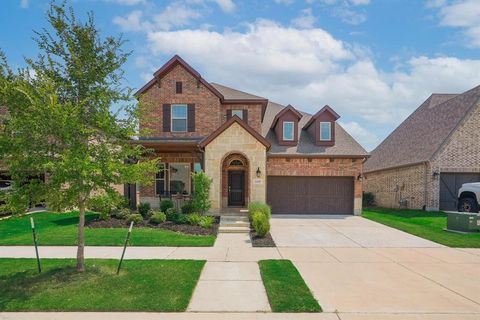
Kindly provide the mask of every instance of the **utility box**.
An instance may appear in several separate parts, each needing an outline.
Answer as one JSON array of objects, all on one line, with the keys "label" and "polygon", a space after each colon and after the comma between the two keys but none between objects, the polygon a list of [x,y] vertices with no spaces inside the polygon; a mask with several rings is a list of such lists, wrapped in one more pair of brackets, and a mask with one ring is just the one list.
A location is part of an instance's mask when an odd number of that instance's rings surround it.
[{"label": "utility box", "polygon": [[447,212],[447,231],[467,232],[471,233],[472,232],[480,232],[480,214],[476,213],[464,212]]}]

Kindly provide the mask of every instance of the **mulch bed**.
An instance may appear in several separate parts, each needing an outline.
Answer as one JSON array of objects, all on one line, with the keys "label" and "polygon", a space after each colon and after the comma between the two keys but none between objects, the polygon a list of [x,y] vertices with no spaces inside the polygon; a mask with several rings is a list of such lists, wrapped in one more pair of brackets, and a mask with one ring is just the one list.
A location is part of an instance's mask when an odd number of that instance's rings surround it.
[{"label": "mulch bed", "polygon": [[250,237],[252,242],[252,246],[255,247],[276,247],[276,245],[270,233],[269,233],[264,237],[263,238],[258,236],[253,228],[251,228],[250,231]]},{"label": "mulch bed", "polygon": [[[218,232],[220,218],[215,216],[215,222],[210,228],[206,229],[199,226],[186,224],[178,224],[171,221],[167,221],[163,223],[159,224],[153,224],[146,221],[135,225],[135,227],[154,228],[168,230],[176,232],[180,232],[185,234],[198,235],[216,235]],[[126,228],[130,225],[126,220],[122,219],[111,218],[108,220],[99,220],[97,219],[86,222],[86,226],[90,228]]]}]

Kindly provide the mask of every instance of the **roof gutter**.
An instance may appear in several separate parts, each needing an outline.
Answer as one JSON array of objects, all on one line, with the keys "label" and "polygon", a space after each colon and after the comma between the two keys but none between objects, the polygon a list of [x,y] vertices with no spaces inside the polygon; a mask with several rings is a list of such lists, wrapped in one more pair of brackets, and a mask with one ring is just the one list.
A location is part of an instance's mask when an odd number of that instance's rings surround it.
[{"label": "roof gutter", "polygon": [[423,161],[419,161],[417,162],[400,165],[389,167],[366,171],[363,173],[373,173],[381,171],[397,169],[412,166],[424,164],[429,162],[429,160],[425,160]]},{"label": "roof gutter", "polygon": [[267,153],[267,157],[274,158],[326,158],[324,159],[333,158],[350,158],[361,159],[365,159],[365,160],[371,156],[369,155],[337,155],[305,154],[291,154]]}]

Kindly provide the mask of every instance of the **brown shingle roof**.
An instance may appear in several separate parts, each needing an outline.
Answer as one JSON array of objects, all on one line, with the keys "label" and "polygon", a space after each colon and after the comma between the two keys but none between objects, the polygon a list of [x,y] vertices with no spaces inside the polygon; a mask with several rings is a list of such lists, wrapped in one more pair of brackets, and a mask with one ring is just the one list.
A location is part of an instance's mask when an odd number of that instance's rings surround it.
[{"label": "brown shingle roof", "polygon": [[369,160],[365,163],[364,170],[366,172],[376,171],[396,167],[429,161],[466,115],[479,100],[480,96],[480,86],[476,87],[459,95],[451,94],[433,94],[414,112],[399,126],[372,152]]},{"label": "brown shingle roof", "polygon": [[[299,130],[299,138],[297,146],[285,146],[279,145],[274,133],[270,128],[275,116],[285,108],[284,106],[273,102],[269,102],[267,108],[262,126],[262,135],[266,136],[267,140],[271,142],[271,148],[268,154],[275,155],[282,155],[293,156],[297,155],[306,156],[353,156],[364,157],[368,155],[365,149],[336,122],[335,131],[336,137],[334,146],[317,146],[306,130]],[[299,122],[299,128],[303,128],[312,116],[304,112],[300,112],[303,116]]]},{"label": "brown shingle roof", "polygon": [[231,88],[217,83],[211,83],[211,85],[223,95],[226,100],[266,100],[266,98],[265,98],[248,93]]}]

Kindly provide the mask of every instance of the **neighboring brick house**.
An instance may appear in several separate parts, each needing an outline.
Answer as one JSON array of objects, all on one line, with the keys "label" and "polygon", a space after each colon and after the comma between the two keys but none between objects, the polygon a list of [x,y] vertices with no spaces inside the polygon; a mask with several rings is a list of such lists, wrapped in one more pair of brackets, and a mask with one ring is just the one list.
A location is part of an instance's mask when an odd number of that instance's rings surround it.
[{"label": "neighboring brick house", "polygon": [[[154,207],[158,207],[160,199],[168,197],[187,199],[192,192],[191,172],[202,170],[213,179],[210,195],[213,213],[220,213],[246,207],[250,201],[261,201],[271,204],[274,213],[361,214],[362,168],[367,153],[336,121],[339,116],[328,105],[313,116],[298,111],[292,106],[281,106],[266,99],[221,85],[205,81],[202,76],[177,55],[155,73],[153,78],[135,94],[148,111],[142,117],[140,129],[148,129],[148,134],[139,138],[136,142],[152,149],[162,159],[159,171],[152,179],[153,185],[137,187],[140,202],[148,202]],[[132,197],[135,189],[128,185],[125,190]]]},{"label": "neighboring brick house", "polygon": [[476,181],[480,181],[480,86],[460,94],[433,94],[374,150],[365,165],[365,171],[364,190],[374,193],[377,206],[394,208],[403,207],[414,209],[439,210],[457,210],[457,192],[463,183]]}]

